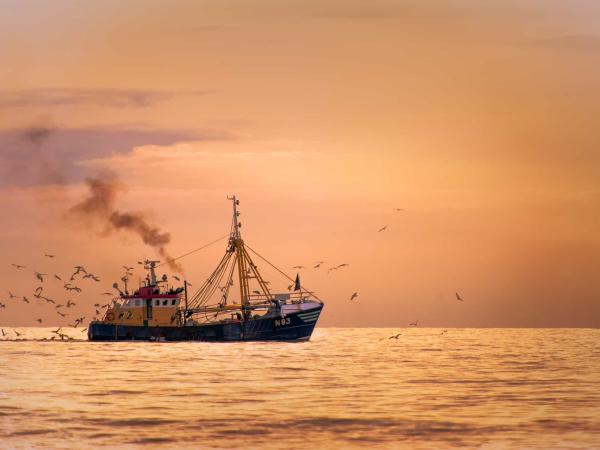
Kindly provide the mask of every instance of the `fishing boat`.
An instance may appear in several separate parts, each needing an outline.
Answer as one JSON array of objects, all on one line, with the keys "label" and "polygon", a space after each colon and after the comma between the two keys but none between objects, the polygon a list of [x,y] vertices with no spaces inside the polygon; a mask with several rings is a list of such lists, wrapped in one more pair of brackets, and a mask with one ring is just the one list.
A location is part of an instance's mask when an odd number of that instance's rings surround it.
[{"label": "fishing boat", "polygon": [[[126,277],[123,291],[116,282],[113,286],[120,294],[112,300],[101,320],[93,320],[88,327],[88,340],[93,341],[205,341],[220,342],[243,341],[309,341],[324,305],[315,293],[302,288],[298,274],[294,280],[245,244],[241,236],[238,207],[240,201],[234,196],[228,198],[233,203],[233,217],[227,243],[225,254],[215,269],[198,290],[188,296],[191,284],[184,280],[182,286],[174,287],[166,273],[158,278],[156,270],[166,264],[151,260],[141,262],[148,275],[131,294],[128,289]],[[268,281],[263,278],[251,256],[250,252],[291,281],[287,292],[279,293],[271,292]],[[236,281],[239,288],[234,288]]]}]

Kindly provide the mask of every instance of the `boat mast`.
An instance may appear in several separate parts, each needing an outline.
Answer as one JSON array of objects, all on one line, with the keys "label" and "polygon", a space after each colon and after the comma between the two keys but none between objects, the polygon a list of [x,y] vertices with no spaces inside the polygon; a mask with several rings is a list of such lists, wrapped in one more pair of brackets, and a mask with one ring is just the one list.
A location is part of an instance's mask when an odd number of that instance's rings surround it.
[{"label": "boat mast", "polygon": [[241,225],[238,220],[240,212],[236,209],[239,205],[239,201],[235,195],[227,198],[233,202],[233,214],[232,227],[230,237],[230,251],[235,251],[238,270],[240,289],[240,302],[243,308],[250,305],[250,297],[249,278],[255,278],[258,282],[260,287],[267,299],[272,300],[272,296],[266,284],[257,270],[257,266],[253,262],[245,248],[243,238],[242,240],[240,231]]}]

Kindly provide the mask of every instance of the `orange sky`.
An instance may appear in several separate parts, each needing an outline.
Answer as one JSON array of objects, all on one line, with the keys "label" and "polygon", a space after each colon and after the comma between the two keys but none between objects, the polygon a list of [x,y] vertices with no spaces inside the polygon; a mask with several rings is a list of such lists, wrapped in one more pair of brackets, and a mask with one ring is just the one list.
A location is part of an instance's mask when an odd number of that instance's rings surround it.
[{"label": "orange sky", "polygon": [[[228,232],[231,208],[224,198],[234,192],[240,196],[245,241],[294,276],[293,264],[313,265],[318,260],[351,265],[333,274],[311,269],[300,274],[305,285],[318,291],[327,304],[320,324],[340,326],[404,326],[417,318],[423,326],[600,326],[600,189],[600,132],[596,123],[600,106],[600,5],[591,1],[428,1],[171,2],[129,1],[67,2],[5,1],[0,16],[0,200],[0,249],[6,264],[0,267],[0,283],[13,293],[30,296],[37,285],[31,269],[64,274],[79,261],[103,278],[102,286],[89,287],[76,299],[81,316],[119,276],[121,266],[155,254],[135,237],[117,232],[104,238],[65,219],[65,211],[84,196],[83,178],[108,169],[119,174],[129,190],[119,198],[120,207],[147,212],[149,218],[172,235],[171,254],[182,254]],[[47,305],[17,303],[1,293],[0,325],[33,325],[38,316],[51,325],[66,323]],[[199,285],[224,249],[224,244],[182,260],[188,277]],[[10,262],[28,265],[27,271],[16,273]],[[48,285],[49,292],[61,299],[60,286]],[[456,290],[465,298],[464,304],[453,300]],[[348,302],[353,291],[359,291],[359,301]],[[54,261],[42,256],[47,252],[59,254]]]}]

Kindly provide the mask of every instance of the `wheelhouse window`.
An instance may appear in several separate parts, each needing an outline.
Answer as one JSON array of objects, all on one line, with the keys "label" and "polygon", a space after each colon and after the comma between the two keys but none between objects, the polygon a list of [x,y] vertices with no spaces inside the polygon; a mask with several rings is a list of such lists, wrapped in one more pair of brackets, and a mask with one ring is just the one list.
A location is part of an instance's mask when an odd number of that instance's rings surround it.
[{"label": "wheelhouse window", "polygon": [[177,300],[175,299],[173,299],[171,304],[174,306],[175,305],[176,305]]},{"label": "wheelhouse window", "polygon": [[162,304],[163,306],[167,306],[168,304],[168,299],[164,299]]},{"label": "wheelhouse window", "polygon": [[155,299],[155,306],[159,306],[160,305],[160,301],[159,299]]}]

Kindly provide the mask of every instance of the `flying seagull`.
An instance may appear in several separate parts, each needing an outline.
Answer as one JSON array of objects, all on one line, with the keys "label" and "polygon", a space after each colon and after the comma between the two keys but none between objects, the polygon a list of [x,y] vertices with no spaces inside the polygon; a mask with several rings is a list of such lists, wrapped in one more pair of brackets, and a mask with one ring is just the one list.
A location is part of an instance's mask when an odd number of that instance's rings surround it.
[{"label": "flying seagull", "polygon": [[42,323],[42,319],[40,318],[39,317],[36,321],[41,324]]},{"label": "flying seagull", "polygon": [[22,269],[27,267],[22,265],[12,263],[11,266],[15,267],[17,270]]},{"label": "flying seagull", "polygon": [[171,277],[177,280],[177,281],[181,281],[181,280],[178,276],[174,275]]},{"label": "flying seagull", "polygon": [[401,208],[394,208],[393,210],[398,212],[401,211],[405,211],[405,209]]},{"label": "flying seagull", "polygon": [[35,272],[35,274],[36,278],[42,282],[44,281],[43,276],[47,274],[45,274],[37,272]]},{"label": "flying seagull", "polygon": [[298,266],[294,266],[291,268],[298,269],[304,269],[307,267],[300,265],[296,265]]},{"label": "flying seagull", "polygon": [[386,230],[387,230],[388,226],[389,225],[386,225],[384,226],[378,230],[378,232],[382,232]]},{"label": "flying seagull", "polygon": [[59,311],[57,311],[57,314],[62,315],[60,316],[65,317],[68,315],[63,313],[62,313]]},{"label": "flying seagull", "polygon": [[17,295],[16,297],[13,293],[12,295],[12,292],[8,291],[9,295],[9,298],[17,298]]},{"label": "flying seagull", "polygon": [[260,295],[261,294],[260,291],[256,290],[251,291],[255,294]]},{"label": "flying seagull", "polygon": [[401,333],[399,333],[393,336],[391,336],[387,339],[399,339],[399,336],[401,336]]},{"label": "flying seagull", "polygon": [[48,254],[45,254],[44,256],[49,258],[53,258],[57,255]]},{"label": "flying seagull", "polygon": [[110,292],[105,292],[101,295],[109,296],[113,296],[114,294]]},{"label": "flying seagull", "polygon": [[29,303],[29,299],[28,301],[27,297],[23,296],[22,299],[24,302]]},{"label": "flying seagull", "polygon": [[54,278],[58,280],[62,281],[62,278],[56,274],[54,274]]},{"label": "flying seagull", "polygon": [[460,293],[455,293],[456,299],[458,301],[464,301],[464,299],[458,294]]},{"label": "flying seagull", "polygon": [[356,292],[354,292],[351,297],[350,300],[353,300],[358,297],[358,293]]}]

